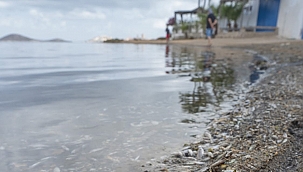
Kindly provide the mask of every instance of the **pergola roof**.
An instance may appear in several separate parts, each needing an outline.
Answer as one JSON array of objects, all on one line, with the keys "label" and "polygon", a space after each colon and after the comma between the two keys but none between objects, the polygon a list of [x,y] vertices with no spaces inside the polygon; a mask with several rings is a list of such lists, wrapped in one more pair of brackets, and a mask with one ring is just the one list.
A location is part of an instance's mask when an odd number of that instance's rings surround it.
[{"label": "pergola roof", "polygon": [[191,14],[190,15],[196,14],[200,12],[205,12],[205,10],[201,7],[199,7],[193,10],[179,11],[175,11],[174,19],[176,20],[178,14],[179,15],[181,16],[181,21],[183,24],[183,15],[187,14]]}]

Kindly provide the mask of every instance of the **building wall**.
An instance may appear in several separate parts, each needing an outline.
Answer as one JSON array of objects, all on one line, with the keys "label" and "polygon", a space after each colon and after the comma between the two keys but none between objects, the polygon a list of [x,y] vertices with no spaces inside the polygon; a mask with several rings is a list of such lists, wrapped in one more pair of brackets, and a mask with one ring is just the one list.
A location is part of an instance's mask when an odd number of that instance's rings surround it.
[{"label": "building wall", "polygon": [[301,39],[301,30],[303,27],[303,0],[281,0],[280,9],[278,20],[279,34],[280,36],[288,38]]},{"label": "building wall", "polygon": [[[243,13],[241,15],[237,21],[239,27],[255,27],[257,23],[258,14],[259,8],[259,0],[249,0],[248,4],[246,6],[248,9],[250,5],[252,7],[251,10],[252,11],[246,11]],[[226,28],[227,26],[227,19],[224,18],[219,20],[219,28]]]},{"label": "building wall", "polygon": [[243,12],[241,16],[238,20],[240,24],[239,23],[240,27],[242,22],[242,27],[253,27],[257,25],[257,21],[259,8],[259,0],[249,0],[248,5],[247,3],[245,7],[249,7],[250,6],[252,7],[251,11],[246,11],[245,9],[244,14]]},{"label": "building wall", "polygon": [[[299,39],[303,39],[303,5],[303,0],[280,0],[280,6],[277,24],[277,26],[279,29],[279,36],[287,38]],[[239,26],[246,27],[253,27],[257,25],[257,22],[259,10],[260,0],[249,0],[249,3],[245,6],[252,6],[252,10],[244,12],[238,20]],[[219,27],[222,28],[226,28],[227,23],[227,19],[222,19],[221,18]]]}]

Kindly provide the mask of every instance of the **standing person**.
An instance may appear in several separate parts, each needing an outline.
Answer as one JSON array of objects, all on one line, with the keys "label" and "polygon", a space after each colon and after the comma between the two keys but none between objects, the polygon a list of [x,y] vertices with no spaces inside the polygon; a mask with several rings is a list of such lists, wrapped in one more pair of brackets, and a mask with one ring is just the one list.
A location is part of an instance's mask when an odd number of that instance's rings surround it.
[{"label": "standing person", "polygon": [[208,45],[210,46],[212,45],[211,40],[213,32],[214,30],[215,32],[215,25],[217,24],[217,20],[215,16],[212,11],[212,9],[209,9],[208,12],[207,20],[206,35],[208,39]]},{"label": "standing person", "polygon": [[167,25],[165,32],[166,30],[166,42],[168,43],[170,36],[170,29],[169,31],[168,27]]}]

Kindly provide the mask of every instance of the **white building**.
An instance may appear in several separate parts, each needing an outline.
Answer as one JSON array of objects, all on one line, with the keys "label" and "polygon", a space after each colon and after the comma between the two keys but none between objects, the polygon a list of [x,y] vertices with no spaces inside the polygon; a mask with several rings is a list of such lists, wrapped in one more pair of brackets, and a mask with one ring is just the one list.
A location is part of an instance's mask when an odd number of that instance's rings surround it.
[{"label": "white building", "polygon": [[[245,6],[242,15],[238,20],[238,23],[240,23],[240,26],[247,28],[252,27],[278,27],[278,32],[279,36],[287,38],[298,39],[303,39],[303,33],[302,35],[303,29],[303,0],[250,0]],[[270,30],[258,29],[257,28],[256,32],[264,32]]]},{"label": "white building", "polygon": [[303,0],[281,0],[278,21],[277,25],[279,28],[279,35],[284,37],[291,38],[299,39],[303,39],[303,12]]},{"label": "white building", "polygon": [[109,40],[113,39],[112,38],[107,36],[98,36],[88,41],[89,42],[95,43],[99,43]]}]

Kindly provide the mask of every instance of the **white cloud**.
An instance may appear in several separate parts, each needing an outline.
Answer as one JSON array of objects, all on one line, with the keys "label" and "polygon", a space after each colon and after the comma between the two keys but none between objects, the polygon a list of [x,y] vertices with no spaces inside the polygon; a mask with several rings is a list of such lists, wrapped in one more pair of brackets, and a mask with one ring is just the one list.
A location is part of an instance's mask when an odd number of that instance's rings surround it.
[{"label": "white cloud", "polygon": [[[106,35],[119,38],[130,37],[134,37],[143,33],[146,38],[155,38],[164,34],[164,29],[169,18],[174,16],[174,11],[183,10],[191,10],[196,8],[198,4],[198,0],[154,0],[150,1],[134,0],[123,1],[119,0],[92,0],[85,2],[82,0],[66,0],[62,1],[50,0],[0,0],[0,11],[1,9],[0,22],[0,33],[9,33],[13,31],[17,33],[23,33],[36,38],[51,37],[61,37],[65,39],[76,40],[84,40],[99,35]],[[211,2],[215,3],[220,0],[212,0]]]},{"label": "white cloud", "polygon": [[166,26],[167,20],[165,19],[156,19],[153,23],[153,28],[160,29],[164,29]]},{"label": "white cloud", "polygon": [[31,15],[36,16],[43,17],[43,13],[39,12],[35,9],[31,9],[29,12]]},{"label": "white cloud", "polygon": [[5,8],[10,6],[10,4],[6,2],[2,1],[0,1],[0,8]]},{"label": "white cloud", "polygon": [[1,19],[0,22],[0,26],[11,26],[11,24],[12,24],[10,19]]},{"label": "white cloud", "polygon": [[29,11],[30,15],[31,15],[38,18],[40,20],[46,23],[50,23],[50,19],[44,15],[45,14],[35,9],[32,9]]},{"label": "white cloud", "polygon": [[13,17],[0,17],[0,26],[7,26],[4,28],[8,28],[12,27],[16,28],[20,28],[24,26],[24,21],[22,19]]},{"label": "white cloud", "polygon": [[85,10],[75,9],[69,13],[73,16],[79,17],[77,18],[90,19],[105,19],[106,17],[106,15],[100,11],[98,10],[96,10],[93,12]]},{"label": "white cloud", "polygon": [[66,25],[66,21],[61,21],[60,24],[61,27],[65,27]]}]

